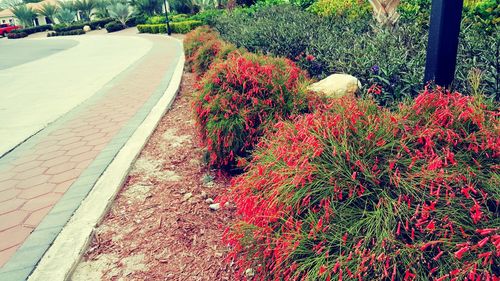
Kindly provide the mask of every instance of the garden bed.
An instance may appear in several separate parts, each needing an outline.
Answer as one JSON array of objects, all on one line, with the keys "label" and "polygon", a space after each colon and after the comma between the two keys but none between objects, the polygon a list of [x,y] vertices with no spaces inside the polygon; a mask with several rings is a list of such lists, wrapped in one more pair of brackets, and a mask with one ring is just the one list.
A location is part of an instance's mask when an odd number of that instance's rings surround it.
[{"label": "garden bed", "polygon": [[191,105],[194,81],[194,74],[185,72],[180,92],[171,109],[164,117],[133,167],[126,182],[109,212],[98,228],[89,248],[74,274],[72,280],[156,280],[231,280],[234,274],[224,260],[226,249],[221,240],[222,232],[233,220],[232,213],[223,210],[214,211],[209,208],[210,200],[226,190],[229,184],[228,178],[216,177],[206,165],[201,162],[203,152],[196,143],[197,135],[192,117]]}]

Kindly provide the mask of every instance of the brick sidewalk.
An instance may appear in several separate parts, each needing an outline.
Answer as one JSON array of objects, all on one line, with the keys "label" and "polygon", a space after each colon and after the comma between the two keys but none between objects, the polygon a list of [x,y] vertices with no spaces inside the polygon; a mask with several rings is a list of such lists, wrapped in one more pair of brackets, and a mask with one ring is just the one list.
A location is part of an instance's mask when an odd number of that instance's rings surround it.
[{"label": "brick sidewalk", "polygon": [[[181,53],[178,43],[160,36],[143,36],[154,42],[152,49],[137,63],[108,85],[103,93],[98,94],[57,121],[0,160],[0,268],[7,262],[33,231],[43,223],[47,224],[45,218],[70,187],[76,189],[75,185],[82,186],[89,191],[108,163],[109,164],[128,137],[118,135],[125,129],[133,132],[135,124],[140,124],[138,113],[149,111],[156,102],[152,96],[164,87],[166,73],[172,71]],[[74,203],[69,210],[78,208],[79,202]],[[72,213],[64,216],[64,225],[69,218]],[[92,166],[101,168],[89,171]],[[112,145],[113,140],[119,140]]]}]

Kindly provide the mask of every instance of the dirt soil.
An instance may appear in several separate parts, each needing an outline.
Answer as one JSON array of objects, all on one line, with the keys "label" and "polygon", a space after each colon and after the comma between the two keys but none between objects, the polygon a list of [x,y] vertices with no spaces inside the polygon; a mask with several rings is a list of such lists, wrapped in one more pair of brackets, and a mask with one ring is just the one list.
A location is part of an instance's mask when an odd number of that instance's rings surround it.
[{"label": "dirt soil", "polygon": [[232,269],[224,260],[227,248],[221,241],[222,233],[233,219],[233,214],[227,209],[213,211],[209,207],[211,200],[228,188],[228,178],[217,176],[202,161],[203,152],[198,143],[191,108],[191,102],[195,79],[192,73],[184,73],[180,92],[171,109],[164,117],[130,172],[126,181],[109,212],[97,229],[92,242],[70,280],[215,280],[234,280]]}]

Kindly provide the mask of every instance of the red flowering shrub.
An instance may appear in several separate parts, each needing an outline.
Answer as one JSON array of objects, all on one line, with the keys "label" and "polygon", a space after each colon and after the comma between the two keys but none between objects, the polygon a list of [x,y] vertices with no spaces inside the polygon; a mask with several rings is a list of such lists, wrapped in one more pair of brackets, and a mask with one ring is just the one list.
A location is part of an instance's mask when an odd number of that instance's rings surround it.
[{"label": "red flowering shrub", "polygon": [[402,105],[395,113],[382,109],[370,101],[345,98],[333,101],[328,110],[298,117],[292,122],[281,122],[276,125],[277,130],[259,144],[245,173],[234,180],[231,194],[228,199],[236,203],[241,220],[225,232],[225,239],[233,247],[229,257],[238,264],[243,276],[246,269],[253,268],[257,280],[500,280],[500,232],[499,204],[500,196],[500,114],[497,107],[488,106],[474,98],[437,90],[423,92],[410,105]]},{"label": "red flowering shrub", "polygon": [[187,34],[184,42],[184,46],[186,57],[186,62],[191,71],[201,76],[205,73],[213,62],[217,60],[225,60],[231,52],[233,52],[237,50],[236,46],[220,39],[218,34],[209,28],[204,26],[196,29]]},{"label": "red flowering shrub", "polygon": [[183,42],[184,47],[184,51],[186,58],[186,63],[191,67],[195,58],[195,54],[198,50],[201,47],[209,41],[218,40],[219,38],[218,34],[207,26],[199,27],[188,33],[186,35]]},{"label": "red flowering shrub", "polygon": [[233,166],[239,157],[246,157],[252,149],[268,126],[295,113],[299,113],[308,107],[305,90],[303,84],[307,79],[304,72],[288,59],[275,58],[247,53],[246,54],[232,53],[227,60],[218,62],[212,65],[209,71],[205,74],[200,82],[200,87],[196,97],[194,105],[197,124],[200,130],[202,139],[206,145],[210,156],[210,164],[218,167]]}]

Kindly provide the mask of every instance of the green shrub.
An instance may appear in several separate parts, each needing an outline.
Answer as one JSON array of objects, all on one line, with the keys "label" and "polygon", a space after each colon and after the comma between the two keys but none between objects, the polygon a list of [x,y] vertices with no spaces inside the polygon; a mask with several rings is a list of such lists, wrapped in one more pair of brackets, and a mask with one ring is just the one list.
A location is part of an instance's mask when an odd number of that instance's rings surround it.
[{"label": "green shrub", "polygon": [[177,33],[184,34],[189,32],[199,26],[203,25],[204,24],[200,21],[196,20],[191,20],[187,21],[179,22],[174,22],[170,23],[171,29],[173,33]]},{"label": "green shrub", "polygon": [[104,28],[106,24],[111,23],[109,22],[115,21],[111,18],[104,18],[106,19],[95,20],[88,23],[88,24],[92,30],[96,30],[100,28]]},{"label": "green shrub", "polygon": [[211,25],[218,16],[224,13],[224,11],[223,10],[213,9],[209,9],[211,10],[206,10],[198,13],[190,17],[189,20],[194,20],[203,22],[202,23],[202,25]]},{"label": "green shrub", "polygon": [[168,19],[172,22],[180,22],[184,21],[189,20],[189,16],[185,14],[177,14],[172,16]]},{"label": "green shrub", "polygon": [[[214,25],[223,39],[252,52],[263,52],[286,57],[295,61],[313,76],[320,79],[333,73],[346,73],[356,76],[366,88],[375,83],[382,87],[382,94],[375,98],[383,105],[394,105],[405,97],[416,96],[423,88],[422,82],[424,74],[428,28],[415,21],[403,21],[393,30],[386,30],[373,27],[373,21],[353,21],[342,17],[324,18],[288,5],[279,5],[259,9],[253,12],[231,12],[218,17]],[[490,33],[487,30],[463,23],[457,65],[456,79],[453,86],[459,90],[467,92],[469,85],[467,77],[471,70],[477,68],[482,71],[482,81],[485,91],[500,99],[500,78],[497,65],[498,56],[497,51],[500,41],[500,32]]]},{"label": "green shrub", "polygon": [[135,16],[130,18],[126,23],[126,24],[128,27],[132,27],[136,26],[140,24],[145,24],[146,22],[146,17],[143,15],[137,15]]},{"label": "green shrub", "polygon": [[464,2],[464,16],[465,20],[472,23],[477,25],[477,26],[485,28],[492,32],[498,33],[500,21],[500,3],[496,0],[472,0]]},{"label": "green shrub", "polygon": [[12,33],[25,33],[29,35],[35,33],[51,30],[52,30],[52,26],[50,25],[41,25],[39,26],[38,26],[26,28],[14,30],[13,29]]},{"label": "green shrub", "polygon": [[139,24],[141,25],[137,25],[137,30],[138,28],[139,33],[151,33],[151,30],[150,25],[144,24]]},{"label": "green shrub", "polygon": [[352,20],[359,20],[363,19],[365,20],[371,16],[372,9],[369,3],[365,0],[317,0],[309,9],[309,10],[322,16],[331,17],[345,17]]},{"label": "green shrub", "polygon": [[207,149],[210,164],[216,167],[232,169],[240,157],[248,157],[251,151],[263,133],[267,129],[280,119],[286,118],[307,108],[306,92],[303,87],[307,80],[305,74],[292,62],[286,59],[263,56],[249,53],[241,54],[236,52],[229,55],[228,59],[213,64],[200,82],[200,88],[196,96],[194,104],[196,120],[203,142]]},{"label": "green shrub", "polygon": [[277,124],[275,132],[261,142],[246,173],[234,180],[230,197],[220,199],[222,206],[226,200],[236,204],[240,219],[226,232],[225,240],[231,247],[228,259],[240,268],[238,280],[244,280],[245,271],[250,267],[255,273],[253,280],[497,280],[499,276],[500,216],[500,178],[499,174],[500,144],[498,106],[482,102],[474,97],[437,90],[423,92],[412,102],[393,112],[381,108],[371,101],[345,98],[333,100],[328,109]]},{"label": "green shrub", "polygon": [[166,24],[161,24],[163,25],[159,25],[158,28],[158,33],[163,34],[167,33],[167,28]]},{"label": "green shrub", "polygon": [[74,30],[65,31],[57,32],[51,32],[47,34],[47,37],[66,36],[81,35],[85,34],[85,30],[84,32],[83,29],[78,29]]},{"label": "green shrub", "polygon": [[18,39],[23,38],[28,36],[28,34],[24,32],[11,32],[7,34],[7,38],[10,39]]},{"label": "green shrub", "polygon": [[57,32],[65,32],[75,30],[79,30],[79,29],[83,30],[84,26],[88,25],[90,23],[74,23],[76,24],[66,25],[58,25],[54,26],[53,30]]},{"label": "green shrub", "polygon": [[154,25],[152,25],[150,26],[151,32],[151,33],[156,34],[158,34],[159,33],[160,25],[158,24]]},{"label": "green shrub", "polygon": [[117,31],[122,30],[126,27],[124,25],[119,22],[114,21],[106,24],[105,27],[108,33],[116,32]]},{"label": "green shrub", "polygon": [[153,16],[148,18],[147,17],[146,24],[154,25],[167,23],[166,22],[166,17],[164,16]]}]

